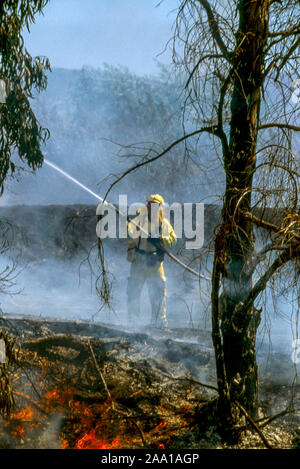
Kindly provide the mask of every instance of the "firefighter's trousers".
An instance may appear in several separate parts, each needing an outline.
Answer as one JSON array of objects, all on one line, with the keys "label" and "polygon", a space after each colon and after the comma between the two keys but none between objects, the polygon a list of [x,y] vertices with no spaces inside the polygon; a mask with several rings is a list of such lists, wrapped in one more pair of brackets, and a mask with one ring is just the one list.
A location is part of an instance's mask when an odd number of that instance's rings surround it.
[{"label": "firefighter's trousers", "polygon": [[[140,309],[141,295],[144,284],[146,283],[148,288],[148,292],[152,309],[151,324],[154,327],[160,328],[167,327],[166,306],[166,279],[164,273],[163,262],[157,261],[152,265],[149,265],[149,259],[147,255],[137,254],[131,265],[130,275],[128,279],[127,295],[128,301],[128,322],[131,324],[138,324],[141,318],[140,313]],[[142,303],[145,304],[144,297]]]}]

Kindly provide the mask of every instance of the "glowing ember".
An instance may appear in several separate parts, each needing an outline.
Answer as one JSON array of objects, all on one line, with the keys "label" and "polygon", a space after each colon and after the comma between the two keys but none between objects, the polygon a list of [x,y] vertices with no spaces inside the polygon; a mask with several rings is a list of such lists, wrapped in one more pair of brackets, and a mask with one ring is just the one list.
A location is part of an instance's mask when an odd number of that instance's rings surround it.
[{"label": "glowing ember", "polygon": [[11,433],[16,436],[22,438],[24,437],[25,431],[24,427],[21,425],[16,426],[14,429],[13,429]]},{"label": "glowing ember", "polygon": [[33,412],[32,408],[28,407],[17,413],[13,413],[11,416],[11,418],[16,420],[20,420],[23,422],[31,422],[33,419]]},{"label": "glowing ember", "polygon": [[165,445],[162,443],[158,443],[157,448],[160,449],[165,449]]},{"label": "glowing ember", "polygon": [[76,445],[75,449],[115,449],[120,448],[120,439],[121,438],[117,437],[113,440],[111,444],[108,443],[104,441],[102,441],[97,437],[96,432],[95,430],[92,430],[89,434],[85,435],[80,439],[78,441]]}]

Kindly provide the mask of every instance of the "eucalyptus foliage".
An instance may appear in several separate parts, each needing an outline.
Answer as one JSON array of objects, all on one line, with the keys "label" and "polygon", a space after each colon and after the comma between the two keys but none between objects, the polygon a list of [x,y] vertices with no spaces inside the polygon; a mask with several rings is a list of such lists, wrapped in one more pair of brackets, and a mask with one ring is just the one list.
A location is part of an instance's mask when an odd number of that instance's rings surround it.
[{"label": "eucalyptus foliage", "polygon": [[37,120],[30,103],[30,98],[34,98],[34,91],[39,92],[45,89],[47,85],[46,71],[51,70],[49,60],[45,57],[32,57],[26,48],[22,34],[25,27],[29,31],[30,26],[34,21],[35,16],[42,12],[49,0],[3,0],[0,5],[0,79],[6,83],[6,102],[0,105],[0,117],[1,121],[0,132],[0,188],[3,193],[5,179],[9,173],[13,174],[15,170],[15,164],[12,160],[16,151],[20,159],[32,169],[41,167],[43,160],[43,155],[41,149],[41,144],[45,143],[49,135],[49,131],[43,128]]}]

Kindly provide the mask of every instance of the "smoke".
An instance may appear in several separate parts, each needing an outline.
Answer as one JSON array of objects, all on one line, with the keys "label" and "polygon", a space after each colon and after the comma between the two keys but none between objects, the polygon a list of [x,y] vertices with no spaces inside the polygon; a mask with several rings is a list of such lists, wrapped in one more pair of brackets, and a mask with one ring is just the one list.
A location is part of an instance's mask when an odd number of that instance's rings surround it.
[{"label": "smoke", "polygon": [[[87,68],[80,70],[54,69],[49,77],[47,90],[32,101],[32,106],[40,122],[51,131],[51,136],[44,149],[46,158],[70,174],[94,192],[103,195],[117,176],[147,155],[151,158],[183,134],[180,111],[183,104],[183,98],[180,94],[182,78],[169,79],[165,70],[160,78],[136,76],[125,69],[108,67],[98,70]],[[220,193],[220,184],[223,184],[221,171],[215,170],[220,166],[215,151],[208,148],[209,139],[203,135],[200,141],[190,141],[191,158],[187,166],[184,157],[185,148],[181,145],[177,146],[169,154],[146,168],[142,168],[119,183],[110,195],[111,202],[116,202],[118,193],[127,193],[129,203],[146,199],[149,193],[163,193],[165,200],[170,203],[179,202],[201,201],[204,197],[206,203]],[[93,203],[93,196],[83,192],[70,182],[66,182],[59,174],[55,174],[52,169],[45,165],[34,174],[21,165],[19,176],[7,182],[4,195],[0,200],[1,205],[24,204],[29,205]],[[196,154],[201,154],[201,165],[194,161]],[[17,166],[21,163],[16,158],[15,162]]]},{"label": "smoke", "polygon": [[37,444],[34,449],[42,448],[43,449],[61,449],[61,441],[58,436],[60,434],[60,430],[63,422],[64,417],[60,415],[53,415],[47,423],[46,427],[43,431],[41,435],[39,435],[37,439]]},{"label": "smoke", "polygon": [[[81,320],[92,320],[127,325],[127,279],[129,275],[130,265],[126,259],[127,239],[107,239],[103,241],[106,267],[112,286],[112,310],[102,306],[96,293],[95,284],[99,271],[98,253],[95,245],[97,241],[96,230],[97,219],[96,214],[96,206],[60,206],[6,207],[0,209],[0,217],[10,223],[18,226],[8,241],[11,246],[10,257],[2,258],[3,264],[18,261],[18,274],[15,295],[2,295],[1,305],[4,312],[10,314],[22,314]],[[168,258],[165,259],[165,270],[167,278],[167,303],[170,327],[182,327],[187,326],[196,328],[209,326],[203,308],[203,295],[208,306],[208,282],[200,280],[201,298],[199,294],[199,285],[197,280]],[[150,323],[150,304],[146,285],[143,289],[141,327]],[[185,239],[179,239],[175,252],[184,248]]]},{"label": "smoke", "polygon": [[[78,180],[93,193],[88,193],[46,165],[34,174],[20,169],[20,177],[10,181],[1,200],[2,216],[25,232],[25,239],[18,235],[12,243],[15,250],[19,245],[23,253],[19,261],[20,273],[17,279],[17,295],[2,295],[1,306],[5,314],[31,315],[74,320],[92,320],[132,328],[127,321],[127,302],[126,289],[130,266],[126,260],[127,240],[104,241],[105,260],[112,285],[112,310],[102,306],[96,293],[95,282],[98,274],[97,249],[93,250],[88,259],[89,251],[96,241],[96,206],[90,207],[87,218],[84,204],[95,203],[94,194],[104,195],[114,177],[137,161],[152,147],[151,157],[183,133],[178,117],[181,104],[178,92],[180,83],[136,76],[125,70],[108,68],[102,70],[86,69],[79,71],[56,70],[50,75],[48,90],[33,102],[40,121],[51,130],[51,137],[45,149],[46,158]],[[184,165],[184,148],[179,146],[174,152],[124,179],[110,194],[109,202],[117,203],[119,193],[127,194],[129,203],[144,202],[150,193],[161,193],[167,202],[214,201],[214,194],[222,194],[224,182],[218,156],[209,150],[206,139],[191,143],[189,165]],[[210,330],[210,284],[204,280],[199,281],[166,258],[165,267],[167,282],[167,311],[170,328],[185,327]],[[274,347],[291,355],[293,342],[297,335],[297,327],[291,323],[290,318],[295,318],[295,305],[290,294],[277,300],[280,315],[276,313],[270,289],[260,299],[264,314],[258,336],[258,346],[265,351],[270,336]],[[150,304],[146,286],[142,293],[142,313],[139,327],[143,328],[150,323]],[[197,253],[187,253],[180,242],[175,249],[188,263]],[[206,231],[211,232],[217,221],[217,217],[206,218]],[[201,273],[210,274],[212,261],[210,257],[206,266],[200,261]],[[193,163],[193,155],[201,154],[202,168]],[[72,232],[66,219],[76,218],[76,228]],[[111,143],[116,139],[127,147],[120,147]],[[2,263],[10,263],[11,259],[2,257]],[[147,142],[142,144],[132,146],[132,142]],[[198,261],[191,266],[200,266]]]},{"label": "smoke", "polygon": [[[106,266],[112,289],[112,310],[102,306],[96,291],[95,284],[99,271],[96,246],[91,250],[96,241],[96,206],[51,206],[41,207],[32,207],[7,207],[0,210],[0,217],[20,226],[9,241],[14,248],[2,261],[2,266],[9,265],[13,260],[17,261],[19,273],[15,280],[14,295],[2,294],[1,303],[2,310],[7,314],[28,315],[76,320],[92,320],[105,323],[132,327],[127,321],[127,280],[131,265],[126,261],[127,239],[107,239],[103,241]],[[166,257],[164,264],[167,280],[167,309],[170,328],[185,327],[210,330],[210,282],[197,279]],[[263,307],[263,317],[258,336],[258,346],[269,342],[269,333],[276,350],[291,350],[293,341],[296,337],[295,322],[291,319],[295,318],[297,303],[287,288],[283,288],[283,281],[279,279],[271,288],[276,290],[277,308],[275,307],[270,289],[261,297],[257,307]],[[143,327],[150,323],[150,303],[146,285],[141,298],[141,315],[139,327]],[[188,264],[196,252],[183,250],[185,240],[179,240],[174,252],[184,254],[184,259]],[[201,272],[205,274],[211,269],[212,257],[207,265],[201,264]],[[195,266],[199,265],[197,260]]]}]

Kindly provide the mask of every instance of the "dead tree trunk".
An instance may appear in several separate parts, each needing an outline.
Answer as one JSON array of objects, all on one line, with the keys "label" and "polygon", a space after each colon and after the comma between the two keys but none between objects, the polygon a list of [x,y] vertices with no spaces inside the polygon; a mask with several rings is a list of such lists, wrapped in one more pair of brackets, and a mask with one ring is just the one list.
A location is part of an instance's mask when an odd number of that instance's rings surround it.
[{"label": "dead tree trunk", "polygon": [[[222,225],[216,240],[216,264],[221,277],[222,290],[218,307],[221,329],[223,356],[219,357],[224,363],[226,379],[231,402],[237,399],[251,416],[255,416],[257,409],[257,370],[255,346],[256,331],[259,323],[259,318],[252,304],[242,307],[252,289],[252,279],[249,270],[249,261],[252,255],[254,242],[253,225],[245,216],[245,212],[250,212],[251,206],[252,181],[256,163],[256,148],[263,73],[263,51],[267,36],[268,1],[258,1],[240,0],[239,5],[239,28],[236,35],[236,45],[232,58],[232,76],[233,90],[231,104],[230,138],[228,150],[224,156],[224,162],[226,174],[226,189],[222,217]],[[219,381],[221,395],[224,395],[224,376]]]}]

